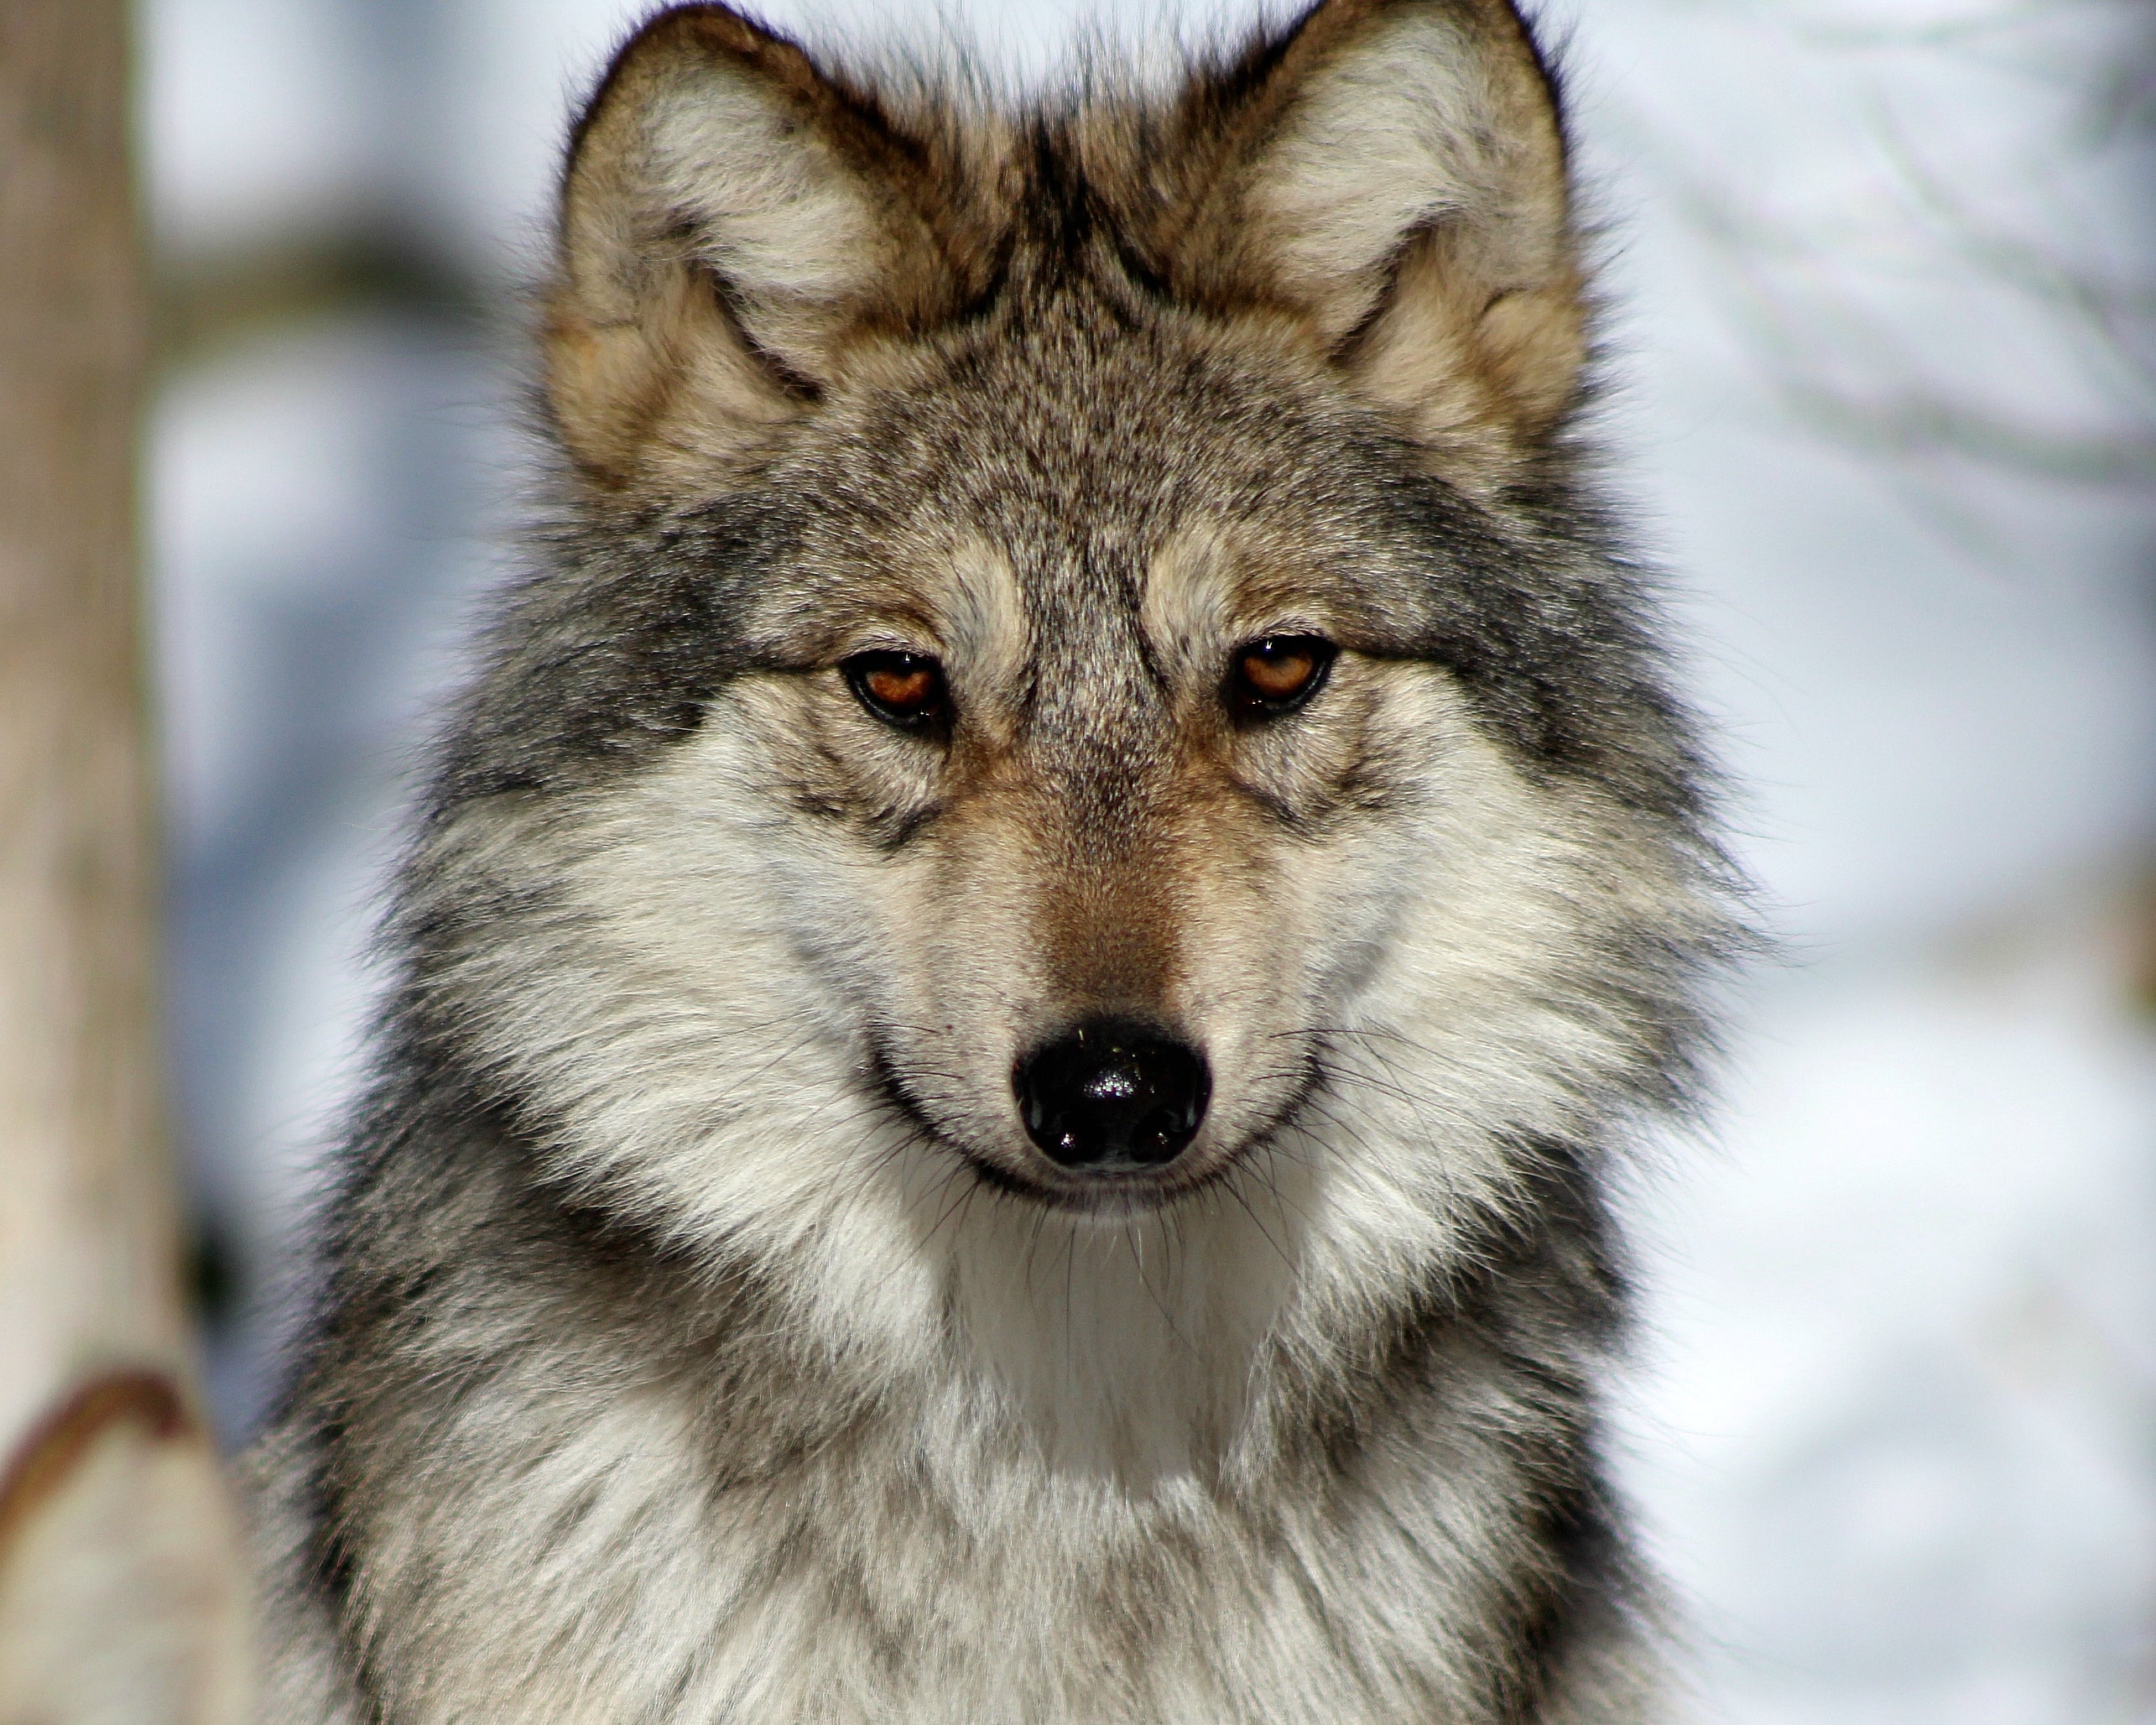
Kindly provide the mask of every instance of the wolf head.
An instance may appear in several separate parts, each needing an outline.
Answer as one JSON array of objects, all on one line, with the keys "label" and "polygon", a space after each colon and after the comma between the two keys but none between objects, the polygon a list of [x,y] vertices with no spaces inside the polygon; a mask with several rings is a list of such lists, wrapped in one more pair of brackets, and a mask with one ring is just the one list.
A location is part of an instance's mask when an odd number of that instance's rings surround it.
[{"label": "wolf head", "polygon": [[918,1340],[953,1302],[992,1330],[1029,1286],[1044,1229],[1068,1231],[1060,1297],[1135,1274],[1181,1339],[1278,1325],[1284,1302],[1382,1303],[1534,1204],[1543,1174],[1681,1080],[1695,968],[1722,935],[1687,732],[1661,680],[1638,587],[1577,477],[1585,311],[1564,143],[1548,71],[1506,0],[1333,0],[1162,92],[1096,76],[1064,99],[1012,111],[951,81],[853,79],[717,5],[665,13],[621,52],[574,136],[544,327],[544,412],[564,456],[565,503],[539,574],[512,594],[451,740],[408,894],[414,1024],[477,1070],[523,1123],[547,1175],[714,1254],[749,1257],[853,1337],[872,1312]]}]

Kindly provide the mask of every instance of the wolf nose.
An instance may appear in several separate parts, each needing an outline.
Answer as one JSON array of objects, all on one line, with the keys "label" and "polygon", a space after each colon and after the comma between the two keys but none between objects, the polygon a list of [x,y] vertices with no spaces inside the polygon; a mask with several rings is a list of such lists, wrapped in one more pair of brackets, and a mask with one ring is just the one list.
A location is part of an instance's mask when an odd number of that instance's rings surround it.
[{"label": "wolf nose", "polygon": [[1147,1026],[1123,1019],[1087,1020],[1022,1058],[1013,1071],[1013,1087],[1029,1136],[1052,1160],[1066,1168],[1103,1174],[1153,1168],[1171,1161],[1195,1136],[1209,1100],[1211,1076],[1200,1052]]}]

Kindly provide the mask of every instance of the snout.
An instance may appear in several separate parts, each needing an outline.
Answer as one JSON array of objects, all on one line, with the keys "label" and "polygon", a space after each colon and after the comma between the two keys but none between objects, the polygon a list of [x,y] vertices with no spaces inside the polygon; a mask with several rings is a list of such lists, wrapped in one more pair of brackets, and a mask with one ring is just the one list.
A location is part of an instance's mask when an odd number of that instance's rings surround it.
[{"label": "snout", "polygon": [[1150,1025],[1126,1019],[1087,1019],[1021,1057],[1013,1067],[1013,1085],[1021,1117],[1031,1139],[1052,1161],[1073,1172],[1098,1175],[1141,1172],[1164,1167],[1191,1142],[1202,1122],[1211,1094],[1211,1074],[1200,1051]]}]

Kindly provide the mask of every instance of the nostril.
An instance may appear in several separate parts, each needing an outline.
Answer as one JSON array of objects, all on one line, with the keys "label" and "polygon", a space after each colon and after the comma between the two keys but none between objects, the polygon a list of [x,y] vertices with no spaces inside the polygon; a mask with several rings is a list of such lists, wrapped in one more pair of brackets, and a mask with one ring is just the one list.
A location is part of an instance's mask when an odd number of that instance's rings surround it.
[{"label": "nostril", "polygon": [[1199,1051],[1150,1026],[1130,1020],[1104,1019],[1086,1021],[1023,1056],[1013,1069],[1013,1089],[1028,1134],[1049,1159],[1067,1168],[1101,1173],[1158,1167],[1173,1160],[1195,1137],[1209,1099],[1211,1075]]}]

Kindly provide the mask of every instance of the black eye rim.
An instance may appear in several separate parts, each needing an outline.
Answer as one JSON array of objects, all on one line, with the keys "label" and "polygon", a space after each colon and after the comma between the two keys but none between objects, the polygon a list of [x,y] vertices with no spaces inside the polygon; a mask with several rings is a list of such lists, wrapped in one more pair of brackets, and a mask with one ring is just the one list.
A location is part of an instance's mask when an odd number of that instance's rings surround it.
[{"label": "black eye rim", "polygon": [[[1269,635],[1253,638],[1237,647],[1231,656],[1226,682],[1226,696],[1232,711],[1242,720],[1260,722],[1286,717],[1307,706],[1326,685],[1340,650],[1337,644],[1321,635],[1298,633]],[[1303,685],[1288,696],[1268,697],[1249,684],[1242,670],[1244,660],[1255,652],[1305,652],[1314,660],[1315,670]]]},{"label": "black eye rim", "polygon": [[[940,735],[948,730],[950,706],[947,680],[940,661],[933,655],[895,649],[874,649],[853,654],[839,662],[838,668],[861,706],[881,722],[910,735]],[[924,669],[935,677],[935,692],[930,704],[909,710],[894,707],[879,700],[868,687],[868,679],[880,670],[892,670],[908,675]]]}]

